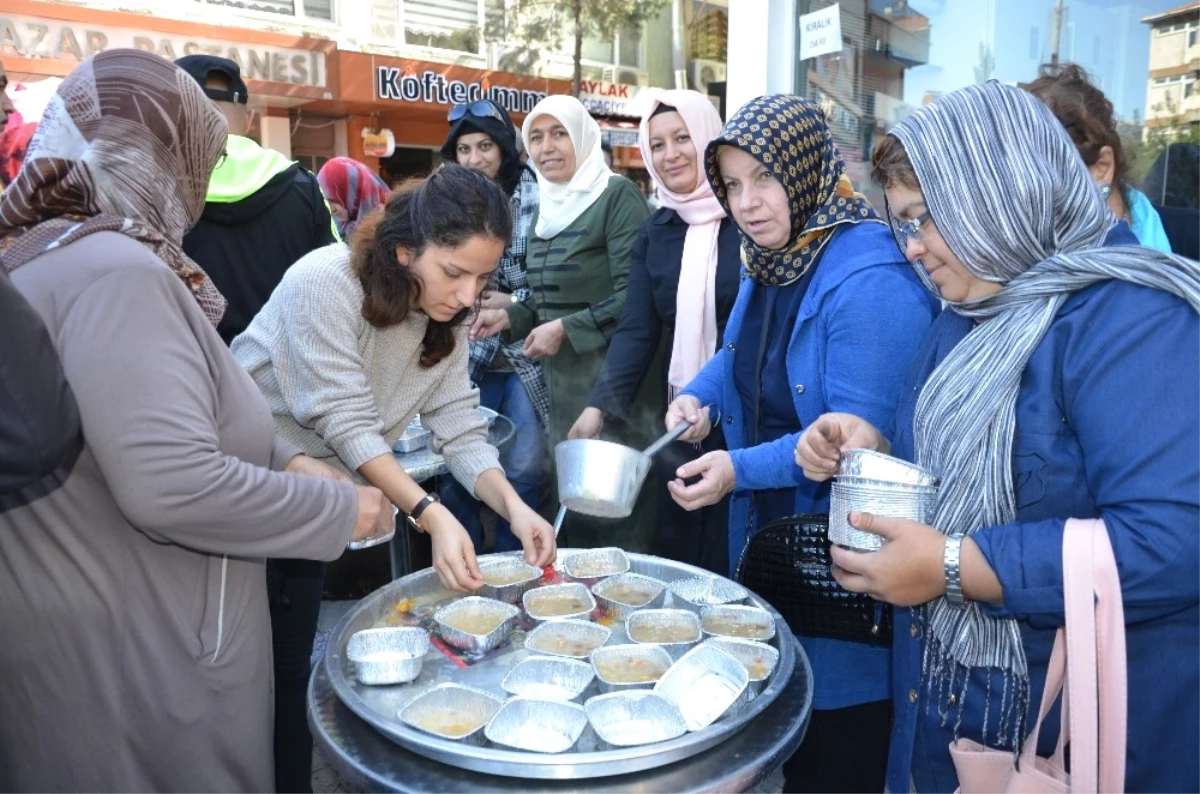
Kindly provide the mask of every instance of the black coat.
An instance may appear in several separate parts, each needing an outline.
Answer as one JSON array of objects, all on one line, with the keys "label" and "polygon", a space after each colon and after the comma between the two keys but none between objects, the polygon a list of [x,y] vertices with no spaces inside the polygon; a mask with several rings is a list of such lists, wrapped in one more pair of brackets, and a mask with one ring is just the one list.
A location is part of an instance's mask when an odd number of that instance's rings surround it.
[{"label": "black coat", "polygon": [[217,330],[227,345],[247,327],[268,299],[288,268],[311,251],[335,242],[329,211],[314,175],[296,163],[275,176],[249,197],[233,203],[206,203],[200,222],[183,238],[184,252],[202,267],[229,303]]},{"label": "black coat", "polygon": [[[684,241],[688,226],[674,210],[663,208],[646,220],[632,248],[626,304],[589,403],[619,421],[633,403],[644,377],[660,377],[665,393],[676,319],[676,297],[681,269]],[[705,453],[726,448],[719,424],[713,430],[700,446],[677,442],[666,447],[654,462],[655,475],[644,487],[658,487],[658,525],[654,544],[655,554],[701,567],[721,575],[728,574],[728,495],[716,504],[691,512],[683,511],[666,492],[666,484],[680,465]],[[740,287],[740,232],[730,220],[723,221],[718,241],[718,265],[715,280],[715,301],[719,345]],[[664,352],[660,372],[648,373],[661,346]],[[662,432],[661,418],[666,408],[665,403],[654,436]]]},{"label": "black coat", "polygon": [[[645,222],[631,250],[631,263],[625,308],[610,344],[606,360],[588,405],[602,409],[609,416],[623,417],[635,396],[661,342],[666,353],[662,360],[662,372],[655,374],[666,384],[675,326],[676,302],[685,236],[689,227],[674,210],[661,208]],[[740,231],[727,218],[722,224],[718,242],[718,266],[716,276],[716,310],[718,329],[718,345],[737,297],[740,284]]]},{"label": "black coat", "polygon": [[0,266],[0,371],[0,512],[26,504],[48,493],[62,483],[82,448],[81,419],[52,340],[39,314],[24,298]]},{"label": "black coat", "polygon": [[1200,211],[1189,207],[1162,206],[1154,205],[1154,209],[1158,212],[1173,253],[1195,260],[1200,259]]}]

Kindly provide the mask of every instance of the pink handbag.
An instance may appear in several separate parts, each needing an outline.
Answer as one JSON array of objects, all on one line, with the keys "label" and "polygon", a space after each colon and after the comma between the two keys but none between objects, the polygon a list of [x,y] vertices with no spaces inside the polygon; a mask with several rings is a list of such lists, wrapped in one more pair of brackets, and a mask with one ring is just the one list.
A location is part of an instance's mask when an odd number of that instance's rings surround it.
[{"label": "pink handbag", "polygon": [[[1019,754],[1019,764],[1015,764],[1013,752],[988,748],[968,739],[956,739],[949,748],[963,794],[1006,792],[1018,794],[1081,792],[1124,792],[1126,745],[1126,659],[1123,609],[1117,569],[1107,532],[1103,521],[1071,519],[1066,522],[1063,547],[1065,626],[1057,630],[1038,719]],[[1060,735],[1054,755],[1046,760],[1035,753],[1041,726],[1061,690],[1063,697]],[[1064,748],[1070,742],[1071,772],[1066,771]]]}]

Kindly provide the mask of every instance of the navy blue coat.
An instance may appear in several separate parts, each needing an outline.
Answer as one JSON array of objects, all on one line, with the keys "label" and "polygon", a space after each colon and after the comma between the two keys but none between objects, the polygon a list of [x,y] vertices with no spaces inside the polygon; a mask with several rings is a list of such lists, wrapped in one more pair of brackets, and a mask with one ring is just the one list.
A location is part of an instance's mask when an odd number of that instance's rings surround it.
[{"label": "navy blue coat", "polygon": [[[979,530],[973,536],[1004,588],[1004,604],[993,611],[1018,619],[1031,677],[1030,707],[1037,712],[1055,631],[1063,623],[1062,536],[1066,517],[1104,519],[1119,568],[1125,610],[1128,671],[1127,791],[1198,791],[1200,782],[1196,748],[1200,741],[1200,584],[1197,574],[1200,544],[1200,318],[1184,301],[1160,291],[1109,280],[1069,297],[1027,364],[1017,399],[1013,462],[1017,509],[1014,523]],[[947,748],[953,737],[955,709],[950,703],[931,704],[921,677],[923,643],[917,610],[895,609],[893,658],[895,715],[888,774],[890,791],[908,791],[911,774],[918,791],[952,791],[958,785]],[[948,310],[938,318],[901,396],[893,451],[899,456],[912,459],[913,413],[920,388],[935,367],[972,328],[970,321]],[[968,686],[959,735],[982,742],[984,715],[988,713],[988,737],[997,736],[1003,677],[975,669]],[[1048,756],[1057,738],[1058,716],[1054,712],[1040,734],[1040,750]],[[951,720],[943,727],[938,706],[951,709]]]}]

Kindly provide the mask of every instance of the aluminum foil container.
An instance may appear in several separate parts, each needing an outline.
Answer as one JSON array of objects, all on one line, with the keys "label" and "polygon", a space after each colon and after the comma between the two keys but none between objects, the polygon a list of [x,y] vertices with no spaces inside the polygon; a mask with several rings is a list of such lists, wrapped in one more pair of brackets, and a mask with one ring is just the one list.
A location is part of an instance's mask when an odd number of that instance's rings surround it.
[{"label": "aluminum foil container", "polygon": [[413,627],[390,627],[358,631],[349,638],[346,651],[347,657],[354,665],[356,678],[360,683],[368,685],[388,685],[411,682],[420,674],[424,658],[430,646],[428,633],[424,629]]},{"label": "aluminum foil container", "polygon": [[563,564],[566,574],[572,578],[584,580],[596,580],[628,572],[630,568],[629,558],[622,549],[613,547],[576,551],[569,555]]},{"label": "aluminum foil container", "polygon": [[572,701],[583,695],[594,679],[594,672],[591,664],[572,659],[557,657],[532,656],[525,659],[513,667],[505,676],[501,683],[502,689],[513,695],[545,700]]},{"label": "aluminum foil container", "polygon": [[714,722],[741,700],[748,683],[748,674],[742,663],[728,653],[712,645],[700,645],[685,654],[656,684],[653,691],[674,705],[680,712],[689,731],[701,730]]},{"label": "aluminum foil container", "polygon": [[[655,609],[653,610],[638,610],[627,617],[625,623],[626,632],[632,642],[647,645],[653,645],[663,648],[674,659],[678,659],[702,639],[700,620],[696,613],[683,609]],[[676,642],[660,642],[646,638],[643,630],[682,625],[691,629],[694,639]]]},{"label": "aluminum foil container", "polygon": [[[605,693],[641,689],[650,689],[670,667],[674,661],[670,654],[661,646],[644,644],[606,645],[593,651],[590,657],[600,691]],[[622,681],[611,678],[605,673],[605,666],[623,662],[643,666],[649,671],[658,672],[652,679],[644,681]]]},{"label": "aluminum foil container", "polygon": [[349,541],[346,545],[347,550],[354,551],[374,547],[390,541],[395,536],[395,528],[396,518],[399,513],[399,508],[393,505],[393,528],[392,532],[386,534],[357,541]]},{"label": "aluminum foil container", "polygon": [[[541,568],[527,564],[521,557],[514,556],[480,562],[480,570],[486,580],[484,586],[476,593],[482,596],[514,604],[520,601],[522,594],[535,585],[544,574]],[[486,584],[489,575],[497,576],[506,579],[520,577],[517,581],[503,585]]]},{"label": "aluminum foil container", "polygon": [[[602,607],[614,618],[623,619],[636,610],[660,608],[664,604],[667,591],[665,583],[651,577],[633,573],[624,573],[609,577],[593,585],[591,590]],[[635,604],[629,596],[631,589],[653,595],[647,600]]]},{"label": "aluminum foil container", "polygon": [[939,483],[939,478],[933,472],[898,458],[875,451],[863,449],[855,449],[842,451],[839,465],[838,476],[855,476],[901,484],[936,487]]},{"label": "aluminum foil container", "polygon": [[[586,620],[596,608],[596,601],[586,586],[580,583],[566,583],[539,587],[528,590],[522,595],[522,604],[528,616],[538,621],[574,619]],[[561,614],[549,614],[539,610],[539,602],[544,605],[544,598],[576,598],[584,603],[586,608],[577,611]]]},{"label": "aluminum foil container", "polygon": [[[521,613],[518,607],[494,599],[477,596],[469,596],[448,604],[433,615],[433,619],[442,638],[450,645],[472,653],[484,653],[497,647],[508,635],[515,619]],[[493,616],[500,621],[497,627],[486,633],[476,634],[449,625],[446,621],[469,613]]]},{"label": "aluminum foil container", "polygon": [[773,638],[775,634],[774,620],[770,613],[758,607],[742,605],[721,605],[703,608],[700,615],[701,628],[707,636],[719,636],[755,640],[764,642]]},{"label": "aluminum foil container", "polygon": [[928,524],[932,521],[937,502],[937,490],[912,486],[906,488],[887,484],[858,485],[835,479],[831,487],[828,537],[835,544],[862,551],[876,551],[882,547],[883,537],[859,530],[849,524],[848,516],[853,511],[867,512],[883,516],[909,519]]},{"label": "aluminum foil container", "polygon": [[665,741],[679,737],[687,731],[687,726],[678,709],[670,702],[652,692],[636,690],[600,695],[589,699],[586,704],[586,710],[589,721],[598,737],[607,744],[616,747],[633,746]]},{"label": "aluminum foil container", "polygon": [[735,657],[746,667],[748,675],[748,691],[752,697],[758,694],[775,670],[780,655],[777,649],[765,643],[729,637],[712,637],[701,644],[717,647]]},{"label": "aluminum foil container", "polygon": [[749,596],[745,588],[727,579],[715,576],[698,576],[670,583],[669,587],[673,597],[672,603],[676,607],[692,610],[698,614],[700,610],[707,606],[735,603],[741,603]]},{"label": "aluminum foil container", "polygon": [[534,652],[578,659],[587,659],[593,650],[604,645],[612,635],[610,628],[583,620],[547,620],[528,634],[525,640],[525,648]]},{"label": "aluminum foil container", "polygon": [[504,702],[501,698],[486,691],[451,683],[445,683],[434,686],[407,703],[398,713],[398,718],[407,725],[444,739],[477,746],[483,744],[485,727]]},{"label": "aluminum foil container", "polygon": [[559,753],[567,751],[575,745],[588,723],[587,713],[583,707],[575,703],[519,697],[515,697],[507,701],[495,714],[485,727],[485,736],[493,743],[531,752],[548,753]]},{"label": "aluminum foil container", "polygon": [[429,430],[422,425],[419,414],[416,414],[410,421],[393,446],[394,451],[402,453],[410,453],[426,448],[431,434]]}]

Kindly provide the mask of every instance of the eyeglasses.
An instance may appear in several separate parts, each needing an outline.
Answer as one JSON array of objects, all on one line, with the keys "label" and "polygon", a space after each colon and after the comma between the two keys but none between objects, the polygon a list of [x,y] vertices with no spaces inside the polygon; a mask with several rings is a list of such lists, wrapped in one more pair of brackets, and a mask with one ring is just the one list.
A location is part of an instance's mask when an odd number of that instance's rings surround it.
[{"label": "eyeglasses", "polygon": [[490,100],[479,100],[472,103],[455,104],[448,113],[448,122],[455,122],[469,114],[478,118],[491,118],[507,126],[505,118]]},{"label": "eyeglasses", "polygon": [[885,209],[887,213],[887,218],[897,245],[903,255],[907,256],[907,247],[910,240],[922,241],[922,226],[931,219],[931,212],[927,210],[916,217],[909,220],[901,221],[894,216],[885,196]]},{"label": "eyeglasses", "polygon": [[228,157],[228,150],[223,150],[214,168],[214,170],[222,167],[225,163]]}]

